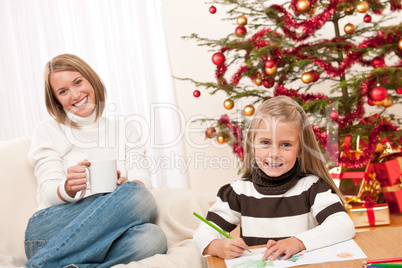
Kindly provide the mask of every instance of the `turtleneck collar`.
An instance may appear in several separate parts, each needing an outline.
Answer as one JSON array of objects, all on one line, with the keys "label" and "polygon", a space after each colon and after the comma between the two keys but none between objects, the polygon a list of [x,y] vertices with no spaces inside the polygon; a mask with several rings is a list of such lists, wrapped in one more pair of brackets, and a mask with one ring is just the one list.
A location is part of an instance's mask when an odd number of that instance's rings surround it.
[{"label": "turtleneck collar", "polygon": [[98,122],[94,119],[96,119],[96,113],[94,108],[94,110],[89,116],[85,117],[81,117],[68,111],[65,109],[64,109],[68,118],[73,122],[77,124],[80,128],[92,128],[98,126]]},{"label": "turtleneck collar", "polygon": [[252,181],[257,191],[262,194],[277,195],[283,194],[295,185],[301,176],[301,172],[300,161],[296,159],[295,165],[289,171],[282,175],[278,177],[271,177],[264,173],[257,165],[253,168],[252,177]]}]

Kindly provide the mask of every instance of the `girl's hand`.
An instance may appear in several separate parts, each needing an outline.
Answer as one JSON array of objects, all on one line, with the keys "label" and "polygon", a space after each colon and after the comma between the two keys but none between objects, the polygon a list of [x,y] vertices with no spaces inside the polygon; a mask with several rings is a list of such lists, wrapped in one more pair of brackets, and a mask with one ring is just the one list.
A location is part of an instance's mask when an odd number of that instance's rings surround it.
[{"label": "girl's hand", "polygon": [[66,193],[71,197],[74,198],[77,192],[86,189],[87,185],[87,175],[86,170],[84,166],[90,166],[91,163],[87,160],[82,160],[84,161],[80,161],[77,165],[69,167],[67,170],[67,174],[65,186]]},{"label": "girl's hand", "polygon": [[281,240],[278,241],[270,240],[267,243],[267,249],[262,259],[263,261],[267,260],[269,256],[274,252],[273,256],[268,260],[272,261],[278,258],[281,254],[286,254],[283,258],[284,260],[288,259],[292,255],[302,250],[306,249],[305,246],[302,241],[294,237],[293,237]]},{"label": "girl's hand", "polygon": [[217,256],[223,259],[230,259],[238,257],[244,252],[244,248],[248,250],[248,247],[244,241],[240,238],[230,239],[227,238],[223,239],[216,239],[211,242],[204,250],[203,254],[208,254],[213,256]]}]

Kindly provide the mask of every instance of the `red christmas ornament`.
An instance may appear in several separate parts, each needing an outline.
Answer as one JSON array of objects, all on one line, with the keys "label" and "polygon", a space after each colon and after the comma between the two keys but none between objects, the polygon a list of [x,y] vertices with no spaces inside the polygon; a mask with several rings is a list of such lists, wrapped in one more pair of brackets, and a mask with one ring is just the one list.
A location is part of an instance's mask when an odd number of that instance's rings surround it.
[{"label": "red christmas ornament", "polygon": [[275,64],[276,63],[272,60],[267,60],[265,63],[265,67],[268,68],[272,68]]},{"label": "red christmas ornament", "polygon": [[193,95],[193,96],[197,98],[200,97],[201,94],[199,90],[194,90]]},{"label": "red christmas ornament", "polygon": [[262,85],[266,88],[270,88],[273,87],[275,83],[275,79],[271,77],[267,77],[269,78],[265,78],[262,83],[264,84]]},{"label": "red christmas ornament", "polygon": [[374,104],[373,100],[369,99],[367,102],[370,106],[374,106]]},{"label": "red christmas ornament", "polygon": [[375,57],[372,62],[372,66],[375,68],[380,68],[385,66],[385,62],[383,58],[381,57]]},{"label": "red christmas ornament", "polygon": [[315,82],[319,79],[320,75],[317,71],[313,70],[309,72],[313,75],[313,82]]},{"label": "red christmas ornament", "polygon": [[398,94],[402,94],[402,88],[397,88],[396,91]]},{"label": "red christmas ornament", "polygon": [[216,129],[213,127],[209,127],[211,128],[208,128],[205,132],[206,137],[210,139],[214,138],[216,135]]},{"label": "red christmas ornament", "polygon": [[377,86],[370,91],[370,95],[371,99],[375,102],[382,101],[387,97],[387,91],[384,87],[378,86]]},{"label": "red christmas ornament", "polygon": [[219,66],[223,64],[225,60],[225,56],[220,52],[216,52],[218,53],[213,54],[212,58],[212,62],[216,65]]},{"label": "red christmas ornament", "polygon": [[248,30],[244,27],[239,26],[237,27],[236,27],[235,31],[235,35],[238,37],[244,37],[246,35],[247,31]]},{"label": "red christmas ornament", "polygon": [[369,23],[372,21],[372,17],[368,14],[364,16],[364,22]]},{"label": "red christmas ornament", "polygon": [[217,10],[215,6],[212,5],[209,9],[209,11],[211,14],[215,14]]},{"label": "red christmas ornament", "polygon": [[337,111],[333,111],[330,113],[330,117],[334,120],[336,120],[338,118],[339,114]]}]

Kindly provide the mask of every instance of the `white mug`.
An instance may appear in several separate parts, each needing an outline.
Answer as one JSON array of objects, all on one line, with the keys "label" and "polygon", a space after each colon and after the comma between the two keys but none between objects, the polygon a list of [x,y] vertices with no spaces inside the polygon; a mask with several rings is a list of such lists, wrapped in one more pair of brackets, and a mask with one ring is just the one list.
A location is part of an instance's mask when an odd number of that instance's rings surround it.
[{"label": "white mug", "polygon": [[94,194],[97,193],[105,193],[112,192],[116,189],[117,185],[117,162],[114,158],[109,160],[88,160],[92,164],[88,167],[86,167],[87,171],[87,190]]}]

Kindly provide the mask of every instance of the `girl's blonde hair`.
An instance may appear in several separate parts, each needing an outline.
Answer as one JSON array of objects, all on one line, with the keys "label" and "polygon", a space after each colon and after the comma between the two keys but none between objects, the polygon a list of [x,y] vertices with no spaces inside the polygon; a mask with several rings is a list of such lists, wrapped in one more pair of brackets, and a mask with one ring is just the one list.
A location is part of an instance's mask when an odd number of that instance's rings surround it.
[{"label": "girl's blonde hair", "polygon": [[249,126],[245,137],[244,144],[245,157],[243,167],[243,177],[248,177],[251,175],[255,161],[254,146],[256,131],[260,122],[268,116],[278,118],[296,126],[298,133],[300,145],[300,165],[302,173],[315,175],[325,180],[339,196],[345,204],[345,199],[334,182],[326,166],[326,161],[320,150],[311,125],[305,112],[297,102],[286,96],[278,96],[265,101],[258,108]]},{"label": "girl's blonde hair", "polygon": [[74,71],[78,72],[89,81],[93,88],[95,93],[95,100],[96,120],[102,115],[105,105],[106,89],[102,81],[95,71],[84,61],[80,58],[71,54],[62,54],[55,57],[45,65],[44,72],[45,103],[48,113],[58,122],[62,124],[69,125],[75,128],[79,127],[68,118],[64,109],[55,96],[50,83],[50,74],[54,72],[65,71]]}]

